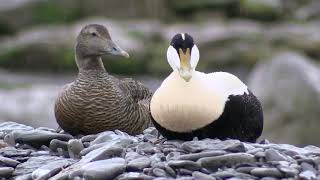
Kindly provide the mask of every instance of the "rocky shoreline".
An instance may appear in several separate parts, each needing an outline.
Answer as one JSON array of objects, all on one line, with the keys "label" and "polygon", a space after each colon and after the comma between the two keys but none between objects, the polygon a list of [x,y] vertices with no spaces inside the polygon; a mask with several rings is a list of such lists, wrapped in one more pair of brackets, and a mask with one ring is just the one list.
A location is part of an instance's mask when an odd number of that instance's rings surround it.
[{"label": "rocky shoreline", "polygon": [[145,130],[143,134],[131,136],[120,131],[108,131],[95,135],[80,136],[76,137],[47,128],[36,128],[12,122],[0,123],[0,178],[5,179],[27,180],[32,179],[50,179],[54,180],[67,179],[119,179],[123,180],[146,179],[173,179],[188,180],[196,179],[202,180],[227,179],[231,180],[244,179],[320,179],[320,148],[315,146],[308,146],[301,148],[287,144],[275,144],[264,140],[258,143],[247,143],[236,140],[226,140],[210,139],[187,141],[169,141],[159,142],[157,138],[158,132],[152,127]]}]

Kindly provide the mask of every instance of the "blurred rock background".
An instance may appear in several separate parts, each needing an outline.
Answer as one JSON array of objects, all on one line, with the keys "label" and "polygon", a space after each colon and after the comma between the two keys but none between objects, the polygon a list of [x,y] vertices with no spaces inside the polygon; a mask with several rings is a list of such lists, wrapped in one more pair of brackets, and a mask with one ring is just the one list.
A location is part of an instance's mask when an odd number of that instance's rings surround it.
[{"label": "blurred rock background", "polygon": [[201,58],[198,69],[205,72],[220,71],[228,71],[240,77],[259,98],[263,103],[265,114],[265,129],[262,137],[275,142],[303,145],[309,144],[320,145],[320,72],[319,68],[320,50],[320,1],[316,0],[188,0],[181,1],[157,0],[40,0],[0,0],[0,121],[16,121],[30,125],[56,127],[53,111],[53,102],[61,85],[73,80],[77,73],[74,61],[73,48],[75,37],[83,25],[90,23],[101,23],[107,26],[115,42],[130,53],[131,59],[129,60],[119,58],[105,57],[105,66],[109,72],[122,76],[132,76],[142,81],[154,90],[171,70],[166,62],[166,50],[172,36],[179,32],[186,32],[194,36],[200,50]]}]

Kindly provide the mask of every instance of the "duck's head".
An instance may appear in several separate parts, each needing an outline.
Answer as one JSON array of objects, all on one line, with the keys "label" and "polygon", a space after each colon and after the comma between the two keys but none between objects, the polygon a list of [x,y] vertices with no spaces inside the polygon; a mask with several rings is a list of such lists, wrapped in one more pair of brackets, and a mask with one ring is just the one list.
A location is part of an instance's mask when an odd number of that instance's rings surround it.
[{"label": "duck's head", "polygon": [[195,44],[193,39],[189,34],[185,33],[179,33],[181,34],[176,34],[172,39],[169,47],[167,51],[167,59],[169,63],[173,70],[178,72],[181,78],[188,82],[191,79],[196,67],[199,60],[199,51],[196,45]]},{"label": "duck's head", "polygon": [[97,57],[108,54],[122,56],[128,58],[129,54],[122,49],[115,43],[113,42],[107,29],[105,26],[97,24],[89,24],[82,28],[77,38],[76,47],[77,54],[81,56],[82,57]]}]

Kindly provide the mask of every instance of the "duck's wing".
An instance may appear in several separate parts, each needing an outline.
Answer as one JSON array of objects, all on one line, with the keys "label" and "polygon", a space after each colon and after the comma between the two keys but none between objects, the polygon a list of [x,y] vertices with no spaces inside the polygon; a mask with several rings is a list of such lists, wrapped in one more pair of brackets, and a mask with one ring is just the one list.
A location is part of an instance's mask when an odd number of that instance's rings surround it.
[{"label": "duck's wing", "polygon": [[123,91],[125,94],[129,94],[134,101],[137,102],[142,101],[146,101],[149,105],[150,100],[152,96],[152,91],[144,85],[141,83],[137,81],[130,78],[125,78],[120,80],[120,87]]}]

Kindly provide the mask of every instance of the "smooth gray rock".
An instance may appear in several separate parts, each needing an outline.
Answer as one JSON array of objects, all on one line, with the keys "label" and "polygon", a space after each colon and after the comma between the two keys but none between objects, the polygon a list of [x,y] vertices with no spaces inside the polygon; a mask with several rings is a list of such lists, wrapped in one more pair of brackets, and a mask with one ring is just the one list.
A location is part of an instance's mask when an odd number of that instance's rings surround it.
[{"label": "smooth gray rock", "polygon": [[168,176],[166,172],[164,172],[166,171],[160,168],[153,168],[152,171],[151,171],[154,176],[159,177],[167,177]]},{"label": "smooth gray rock", "polygon": [[286,161],[286,157],[281,154],[277,151],[273,149],[269,149],[265,151],[265,155],[266,161]]},{"label": "smooth gray rock", "polygon": [[237,140],[228,140],[222,141],[215,139],[204,139],[206,140],[198,141],[188,141],[183,143],[182,146],[183,149],[189,152],[194,153],[200,152],[206,150],[223,150],[233,152],[245,152],[245,148],[242,142],[241,142]]},{"label": "smooth gray rock", "polygon": [[282,173],[276,168],[254,168],[250,173],[255,176],[262,177],[276,177],[278,178],[283,177],[283,173]]},{"label": "smooth gray rock", "polygon": [[[101,160],[89,163],[80,168],[80,176],[87,180],[98,180],[113,179],[124,172],[126,167],[125,160],[121,158],[111,158],[113,159]],[[72,174],[71,177],[73,177]]]},{"label": "smooth gray rock", "polygon": [[50,141],[49,147],[53,152],[57,152],[57,149],[60,148],[64,150],[68,150],[68,145],[66,141],[62,141],[57,139],[54,139]]},{"label": "smooth gray rock", "polygon": [[84,147],[81,141],[76,139],[70,139],[68,142],[67,146],[69,155],[71,158],[78,159],[81,157],[80,153],[84,148]]},{"label": "smooth gray rock", "polygon": [[10,147],[1,148],[0,151],[0,155],[4,156],[5,157],[11,158],[12,157],[25,157],[30,155],[33,150],[27,149],[28,150],[21,149],[17,149],[13,147],[10,146]]},{"label": "smooth gray rock", "polygon": [[178,160],[187,160],[196,161],[201,158],[208,157],[218,156],[223,155],[228,153],[226,151],[212,150],[214,151],[210,151],[198,153],[194,153],[182,155],[178,157]]},{"label": "smooth gray rock", "polygon": [[216,180],[216,178],[211,176],[198,171],[196,171],[192,173],[192,176],[195,178],[193,179],[200,180]]},{"label": "smooth gray rock", "polygon": [[265,119],[269,121],[265,121],[264,130],[262,136],[275,142],[279,143],[283,142],[296,145],[302,145],[313,144],[320,145],[320,139],[315,137],[320,137],[320,132],[318,128],[320,125],[319,116],[320,118],[320,112],[318,107],[320,106],[320,70],[319,65],[314,63],[309,59],[303,55],[292,52],[287,52],[278,54],[271,58],[263,60],[255,68],[249,76],[249,86],[262,103],[264,110]]},{"label": "smooth gray rock", "polygon": [[140,154],[151,154],[155,153],[155,148],[153,144],[147,142],[143,142],[139,144],[136,148],[136,152]]},{"label": "smooth gray rock", "polygon": [[141,158],[134,159],[129,162],[127,166],[127,169],[131,171],[141,171],[145,168],[150,167],[151,163],[150,159],[147,157],[139,157]]},{"label": "smooth gray rock", "polygon": [[11,177],[13,173],[14,169],[15,168],[9,167],[0,167],[0,177]]},{"label": "smooth gray rock", "polygon": [[178,169],[177,171],[180,176],[192,176],[193,171],[192,173],[192,171],[187,169],[181,168],[182,169]]},{"label": "smooth gray rock", "polygon": [[80,141],[81,140],[83,142],[90,142],[95,140],[98,136],[99,135],[93,134],[89,135],[88,135],[81,137]]},{"label": "smooth gray rock", "polygon": [[202,158],[197,161],[202,167],[209,169],[214,171],[221,167],[226,166],[233,166],[242,163],[251,163],[256,161],[253,155],[245,153],[235,153],[231,154],[228,154],[219,156]]},{"label": "smooth gray rock", "polygon": [[6,134],[11,133],[13,131],[21,130],[24,131],[29,131],[34,129],[33,127],[21,124],[14,122],[9,122],[11,121],[7,122],[0,123],[0,132],[2,132]]},{"label": "smooth gray rock", "polygon": [[169,166],[170,165],[165,164],[163,169],[165,170],[167,174],[168,174],[172,177],[176,178],[177,175],[174,169]]},{"label": "smooth gray rock", "polygon": [[193,161],[185,160],[173,160],[168,162],[168,165],[174,169],[177,169],[182,168],[187,169],[193,171],[197,171],[201,169],[201,166],[197,163]]},{"label": "smooth gray rock", "polygon": [[70,159],[61,159],[63,160],[59,160],[52,162],[50,162],[45,165],[40,167],[34,171],[32,173],[32,177],[33,179],[42,180],[46,180],[53,176],[63,169],[74,163],[75,163],[75,161]]},{"label": "smooth gray rock", "polygon": [[0,156],[0,164],[6,166],[12,167],[16,167],[20,162],[12,159],[11,158],[7,158],[2,156]]},{"label": "smooth gray rock", "polygon": [[32,180],[32,176],[31,173],[28,173],[28,174],[17,176],[14,177],[14,180]]},{"label": "smooth gray rock", "polygon": [[142,179],[141,176],[141,174],[137,172],[128,172],[130,173],[126,173],[122,174],[115,179],[117,180],[138,180]]},{"label": "smooth gray rock", "polygon": [[15,142],[19,143],[23,143],[28,144],[35,147],[39,148],[40,146],[44,145],[48,146],[49,145],[51,140],[54,139],[56,139],[64,141],[68,141],[68,140],[73,138],[71,135],[58,133],[50,132],[51,131],[38,130],[34,129],[36,130],[24,131],[13,131],[13,136],[15,140]]},{"label": "smooth gray rock", "polygon": [[316,179],[316,175],[313,171],[307,170],[308,171],[304,171],[299,174],[299,178],[304,179],[302,180],[307,180]]},{"label": "smooth gray rock", "polygon": [[280,165],[276,167],[278,168],[278,169],[285,174],[286,177],[292,177],[296,176],[299,172],[298,170],[289,166],[284,166]]},{"label": "smooth gray rock", "polygon": [[52,162],[57,161],[65,159],[60,157],[54,156],[38,156],[36,157],[31,157],[25,162],[18,164],[13,173],[15,176],[22,175],[26,174],[31,173],[37,169],[47,164],[49,163],[47,162]]}]

